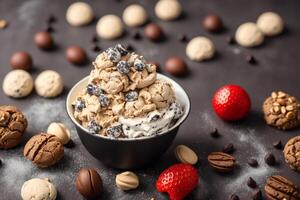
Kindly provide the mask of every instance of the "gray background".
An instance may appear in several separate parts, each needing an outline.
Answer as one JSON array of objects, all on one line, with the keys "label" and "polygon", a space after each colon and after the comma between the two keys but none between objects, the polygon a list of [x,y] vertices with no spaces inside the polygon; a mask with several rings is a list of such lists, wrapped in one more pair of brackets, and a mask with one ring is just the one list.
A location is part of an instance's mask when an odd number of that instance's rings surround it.
[{"label": "gray background", "polygon": [[[169,151],[161,159],[153,161],[153,165],[145,169],[136,171],[140,178],[141,184],[138,190],[125,193],[116,188],[114,178],[119,171],[107,168],[88,154],[80,142],[75,131],[66,114],[64,102],[68,89],[81,78],[89,74],[91,64],[80,67],[73,66],[64,59],[64,50],[68,45],[77,44],[87,49],[91,62],[97,55],[91,51],[92,46],[90,41],[95,32],[95,23],[83,28],[75,28],[68,25],[64,18],[66,9],[71,2],[58,0],[46,1],[41,0],[21,1],[1,0],[0,5],[0,17],[9,20],[9,28],[0,31],[0,75],[1,81],[6,73],[10,71],[9,58],[16,50],[26,50],[33,55],[35,69],[31,72],[34,77],[44,69],[53,69],[62,74],[65,82],[66,89],[63,95],[58,98],[49,100],[40,98],[34,93],[30,96],[21,100],[15,100],[7,97],[0,91],[0,104],[11,104],[20,107],[26,115],[29,121],[29,126],[22,142],[18,147],[12,150],[0,150],[0,157],[4,163],[0,170],[0,199],[14,200],[20,198],[20,189],[24,181],[34,177],[48,177],[57,187],[59,194],[59,199],[82,199],[76,190],[74,184],[75,175],[80,168],[85,166],[97,168],[104,181],[104,190],[103,199],[137,199],[167,199],[166,195],[156,192],[154,185],[159,173],[168,166],[176,162],[173,153],[173,148],[178,144],[186,144],[195,150],[199,156],[201,162],[198,166],[200,177],[199,186],[187,199],[226,200],[230,194],[235,193],[243,199],[248,199],[253,190],[248,188],[245,182],[250,175],[259,183],[259,187],[263,188],[266,178],[273,174],[280,174],[288,177],[300,186],[299,174],[289,169],[284,162],[281,151],[272,148],[272,142],[281,139],[284,143],[291,137],[299,134],[298,130],[286,132],[280,131],[267,126],[263,121],[261,109],[262,102],[274,90],[282,90],[300,98],[299,83],[299,45],[300,33],[299,15],[300,1],[296,0],[221,0],[188,0],[182,1],[185,16],[174,22],[162,22],[155,17],[153,9],[155,1],[145,0],[139,2],[146,7],[152,21],[162,26],[168,37],[166,41],[156,44],[144,39],[140,41],[133,41],[130,36],[135,30],[127,28],[127,34],[118,41],[100,41],[100,47],[104,49],[118,42],[125,44],[132,44],[136,50],[150,60],[156,60],[162,65],[168,56],[177,55],[183,57],[187,62],[190,72],[189,76],[182,78],[175,78],[186,90],[192,99],[192,110],[188,119],[181,127],[178,136]],[[22,156],[23,146],[31,136],[45,130],[51,121],[61,121],[67,124],[72,130],[72,136],[77,146],[73,149],[66,149],[64,159],[57,165],[48,169],[39,169],[34,166]],[[261,47],[253,49],[245,49],[238,46],[229,46],[226,42],[226,37],[234,32],[239,24],[249,21],[255,21],[260,13],[271,10],[278,12],[283,18],[286,23],[286,31],[281,36],[267,39]],[[211,99],[216,89],[225,84],[231,83],[239,84],[249,92],[253,105],[250,115],[244,120],[236,123],[225,123],[215,116],[211,106]],[[217,56],[211,61],[200,63],[195,63],[188,60],[185,55],[185,44],[178,42],[177,38],[183,32],[190,37],[201,35],[207,36],[214,41],[217,51]],[[236,150],[233,155],[237,158],[239,166],[233,173],[226,175],[217,174],[209,167],[206,159],[209,152],[221,150],[223,146],[230,142],[234,143]],[[36,48],[32,41],[34,32],[46,29],[46,20],[49,14],[54,14],[58,20],[54,25],[55,32],[53,36],[57,44],[57,50],[50,52],[43,52]],[[136,1],[124,0],[121,4],[111,0],[89,1],[93,8],[97,18],[110,13],[121,15],[123,9],[129,4]],[[201,25],[201,19],[208,13],[216,13],[222,17],[226,26],[226,30],[223,34],[212,35],[205,32]],[[273,152],[279,162],[276,167],[269,167],[264,164],[263,158],[267,152]],[[259,61],[258,65],[252,66],[245,62],[244,58],[247,53],[252,53]],[[258,158],[260,166],[256,169],[247,166],[247,160],[251,157]],[[216,127],[223,136],[218,139],[213,139],[209,136],[209,132]]]}]

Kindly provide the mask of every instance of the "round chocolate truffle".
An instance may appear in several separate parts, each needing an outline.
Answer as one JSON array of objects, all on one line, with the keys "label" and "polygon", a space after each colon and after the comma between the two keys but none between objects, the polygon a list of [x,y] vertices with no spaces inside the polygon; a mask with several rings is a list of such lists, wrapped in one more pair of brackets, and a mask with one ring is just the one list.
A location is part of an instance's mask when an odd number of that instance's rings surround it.
[{"label": "round chocolate truffle", "polygon": [[75,184],[78,191],[81,195],[88,199],[93,199],[99,197],[100,197],[101,194],[103,189],[103,185],[102,180],[100,176],[95,169],[89,168],[82,168],[78,173],[77,175]]},{"label": "round chocolate truffle", "polygon": [[163,31],[160,26],[154,23],[151,23],[147,25],[144,30],[144,35],[149,39],[153,41],[158,41],[162,39],[164,35]]},{"label": "round chocolate truffle", "polygon": [[87,57],[86,53],[84,49],[78,46],[74,45],[69,47],[68,47],[66,51],[66,55],[65,55],[67,60],[71,63],[75,65],[81,65],[85,63],[87,59]]},{"label": "round chocolate truffle", "polygon": [[48,32],[42,32],[44,31],[36,33],[34,37],[34,41],[37,47],[43,50],[48,50],[52,48],[54,44],[54,41],[52,37]]},{"label": "round chocolate truffle", "polygon": [[33,62],[31,57],[27,52],[23,51],[20,51],[15,53],[11,56],[10,63],[12,68],[15,69],[20,69],[28,71],[32,68]]},{"label": "round chocolate truffle", "polygon": [[188,70],[187,66],[184,60],[178,57],[171,57],[166,61],[165,66],[165,70],[169,73],[176,76],[182,76],[186,74]]},{"label": "round chocolate truffle", "polygon": [[213,33],[220,32],[223,28],[223,23],[220,17],[216,15],[208,15],[203,19],[202,23],[203,27],[208,31]]}]

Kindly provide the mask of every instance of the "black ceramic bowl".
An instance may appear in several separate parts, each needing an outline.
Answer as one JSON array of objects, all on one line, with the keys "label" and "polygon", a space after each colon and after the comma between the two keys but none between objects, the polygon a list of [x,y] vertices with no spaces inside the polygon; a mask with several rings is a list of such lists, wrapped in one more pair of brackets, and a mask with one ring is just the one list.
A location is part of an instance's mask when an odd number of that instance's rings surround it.
[{"label": "black ceramic bowl", "polygon": [[89,77],[86,77],[77,83],[70,91],[66,99],[67,112],[76,127],[78,135],[86,149],[96,158],[108,166],[121,169],[130,169],[143,167],[155,159],[159,157],[169,148],[177,133],[180,126],[186,119],[190,111],[190,100],[187,94],[179,84],[164,75],[158,74],[157,78],[160,79],[169,81],[173,86],[177,100],[184,108],[184,115],[178,120],[176,124],[167,131],[155,136],[138,138],[136,139],[115,139],[99,135],[90,134],[73,116],[73,108],[71,104],[76,100],[76,96],[86,87]]}]

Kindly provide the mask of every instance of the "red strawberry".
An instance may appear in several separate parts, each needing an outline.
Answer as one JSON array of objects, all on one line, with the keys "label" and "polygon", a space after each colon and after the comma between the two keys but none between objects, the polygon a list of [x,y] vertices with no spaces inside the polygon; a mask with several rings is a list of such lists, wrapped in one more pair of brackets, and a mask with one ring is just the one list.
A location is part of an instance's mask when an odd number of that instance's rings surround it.
[{"label": "red strawberry", "polygon": [[251,106],[251,102],[249,96],[245,90],[241,87],[237,85],[226,85],[222,87],[215,93],[215,94],[213,98],[212,103],[214,109],[217,115],[224,120],[233,121],[239,120],[245,117],[249,111]]},{"label": "red strawberry", "polygon": [[198,182],[198,173],[197,171],[192,165],[188,164],[175,164],[163,171],[160,175],[156,183],[156,187],[159,192],[166,192],[169,194],[170,200],[181,200],[191,192],[197,186]]}]

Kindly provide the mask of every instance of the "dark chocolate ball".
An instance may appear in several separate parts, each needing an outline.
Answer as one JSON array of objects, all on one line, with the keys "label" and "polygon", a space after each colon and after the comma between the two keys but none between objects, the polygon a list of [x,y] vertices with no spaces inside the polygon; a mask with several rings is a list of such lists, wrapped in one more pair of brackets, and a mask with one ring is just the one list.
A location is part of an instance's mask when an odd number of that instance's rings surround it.
[{"label": "dark chocolate ball", "polygon": [[102,180],[100,176],[95,169],[89,168],[82,168],[78,173],[77,175],[75,184],[78,191],[82,196],[88,199],[93,199],[101,196],[103,189],[103,185]]},{"label": "dark chocolate ball", "polygon": [[146,37],[151,40],[153,41],[157,41],[161,40],[164,36],[163,30],[162,30],[160,26],[154,23],[151,23],[149,24],[145,27],[144,32],[145,37]]},{"label": "dark chocolate ball", "polygon": [[176,76],[182,76],[186,74],[188,70],[187,66],[184,60],[178,57],[171,57],[166,61],[165,66],[165,70],[169,73]]},{"label": "dark chocolate ball", "polygon": [[54,41],[50,33],[46,32],[40,32],[36,33],[34,37],[34,41],[37,47],[43,50],[48,50],[52,48],[54,44]]},{"label": "dark chocolate ball", "polygon": [[78,46],[74,45],[69,47],[68,47],[66,51],[66,55],[65,55],[67,60],[71,63],[76,65],[80,65],[85,63],[87,59],[87,56],[85,50]]},{"label": "dark chocolate ball", "polygon": [[14,69],[20,69],[28,71],[32,68],[33,62],[31,57],[28,53],[23,51],[20,51],[15,53],[11,56],[10,61],[11,67]]},{"label": "dark chocolate ball", "polygon": [[203,19],[202,24],[203,26],[207,31],[212,32],[214,33],[219,32],[223,29],[223,23],[220,17],[216,15],[208,15]]}]

